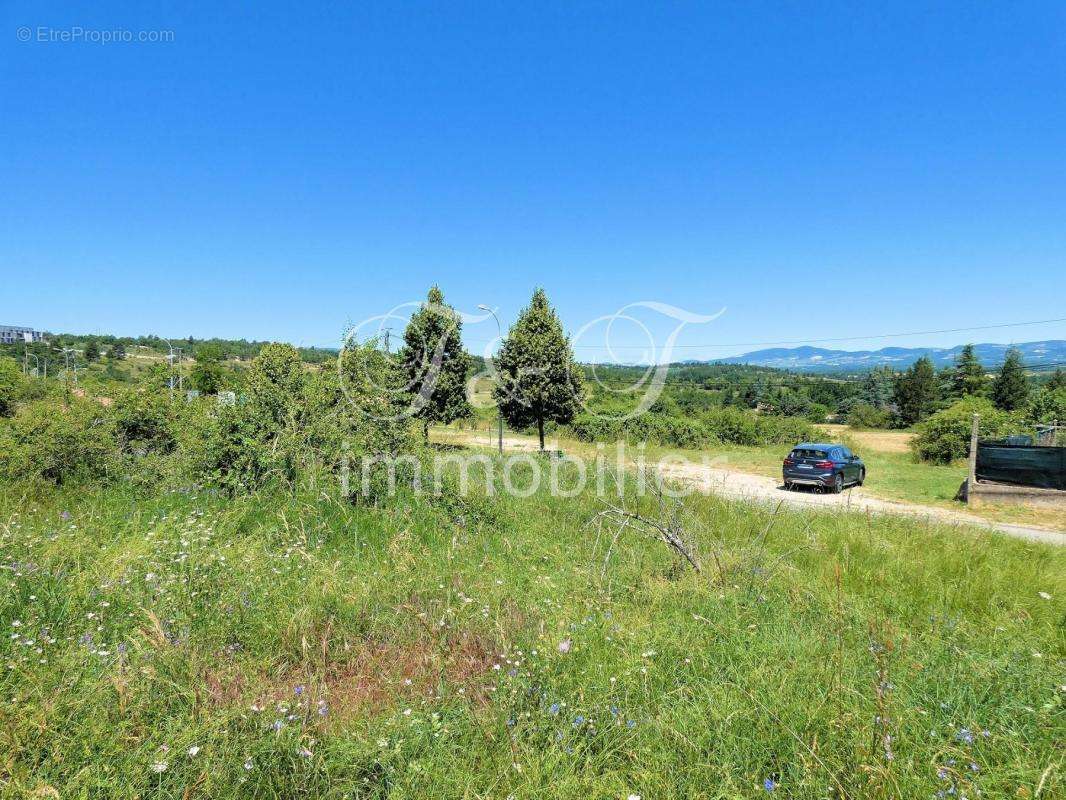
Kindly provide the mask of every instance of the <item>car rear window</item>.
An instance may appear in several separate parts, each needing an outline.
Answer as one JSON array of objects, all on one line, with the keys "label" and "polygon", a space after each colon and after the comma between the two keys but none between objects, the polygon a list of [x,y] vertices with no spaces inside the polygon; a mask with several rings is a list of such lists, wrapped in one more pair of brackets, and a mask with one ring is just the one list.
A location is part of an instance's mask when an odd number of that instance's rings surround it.
[{"label": "car rear window", "polygon": [[825,459],[827,455],[826,451],[813,449],[803,449],[797,448],[792,451],[791,457],[796,458],[812,458]]}]

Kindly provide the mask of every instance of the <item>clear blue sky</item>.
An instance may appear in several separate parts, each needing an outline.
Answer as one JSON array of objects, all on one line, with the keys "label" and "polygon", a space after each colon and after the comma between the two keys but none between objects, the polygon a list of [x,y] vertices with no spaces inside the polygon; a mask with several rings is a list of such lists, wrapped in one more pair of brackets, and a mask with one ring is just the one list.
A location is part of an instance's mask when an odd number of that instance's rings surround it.
[{"label": "clear blue sky", "polygon": [[[496,306],[511,321],[537,283],[544,285],[570,330],[633,301],[655,300],[699,312],[728,311],[713,324],[684,331],[680,343],[772,341],[956,327],[1066,316],[1066,6],[1060,3],[821,3],[354,3],[313,10],[288,3],[33,3],[9,0],[0,9],[0,320],[58,331],[266,338],[335,346],[344,325],[420,297],[435,280],[457,307]],[[846,348],[1066,338],[1063,325],[849,343]],[[75,28],[173,31],[168,43],[38,41]],[[751,347],[688,349],[686,357],[726,356]],[[472,343],[491,338],[492,322],[467,332]],[[635,331],[619,329],[616,344],[642,343]]]}]

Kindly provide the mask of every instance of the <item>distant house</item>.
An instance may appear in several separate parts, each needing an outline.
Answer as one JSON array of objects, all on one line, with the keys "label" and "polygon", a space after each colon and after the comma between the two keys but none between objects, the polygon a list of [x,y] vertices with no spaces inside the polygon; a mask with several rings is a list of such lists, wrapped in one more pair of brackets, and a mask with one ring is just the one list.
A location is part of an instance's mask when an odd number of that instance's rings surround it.
[{"label": "distant house", "polygon": [[26,327],[18,326],[0,325],[0,344],[4,344],[29,343],[41,341],[43,337],[42,332]]}]

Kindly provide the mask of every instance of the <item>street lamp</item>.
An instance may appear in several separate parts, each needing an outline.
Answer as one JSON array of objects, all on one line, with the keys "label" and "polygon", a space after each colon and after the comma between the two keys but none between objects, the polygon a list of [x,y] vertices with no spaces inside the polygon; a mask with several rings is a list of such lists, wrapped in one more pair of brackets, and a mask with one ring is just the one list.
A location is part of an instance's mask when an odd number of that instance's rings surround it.
[{"label": "street lamp", "polygon": [[[168,380],[171,398],[173,397],[174,389],[175,354],[175,349],[169,340],[164,339],[168,346],[169,350],[168,362],[169,362],[171,370],[171,375],[169,381]],[[180,366],[181,348],[177,348],[178,357]],[[181,380],[180,368],[178,371],[178,375],[179,383]],[[179,384],[179,390],[181,387]]]},{"label": "street lamp", "polygon": [[[503,450],[503,422],[502,409],[498,403],[498,446],[499,452],[502,456]],[[502,326],[499,319],[494,310],[484,305],[479,304],[477,309],[490,313],[495,320],[498,327],[498,338],[503,341],[502,330]]]},{"label": "street lamp", "polygon": [[[64,384],[67,380],[67,375],[73,368],[74,378],[74,384],[77,388],[77,369],[76,354],[74,348],[52,348],[63,354],[64,362]],[[47,361],[46,368],[47,370]]]}]

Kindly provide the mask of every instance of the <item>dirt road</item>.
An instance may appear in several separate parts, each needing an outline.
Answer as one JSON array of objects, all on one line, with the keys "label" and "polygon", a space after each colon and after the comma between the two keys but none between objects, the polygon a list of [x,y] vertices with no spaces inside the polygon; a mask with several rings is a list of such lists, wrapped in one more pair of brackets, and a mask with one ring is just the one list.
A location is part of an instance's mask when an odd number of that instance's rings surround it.
[{"label": "dirt road", "polygon": [[[964,512],[928,506],[891,501],[872,496],[860,487],[846,489],[841,495],[825,494],[805,489],[786,491],[777,480],[721,467],[694,463],[666,463],[660,465],[660,472],[668,477],[695,483],[700,490],[732,498],[775,505],[782,501],[792,507],[814,507],[861,513],[886,513],[906,515],[950,525],[963,525],[994,530],[1017,538],[1066,546],[1066,532],[990,521]],[[438,431],[435,435],[440,441],[490,449],[498,444],[495,434],[464,431]],[[539,448],[536,438],[510,435],[504,438],[504,452],[530,451]],[[546,441],[548,449],[558,449],[558,441]]]}]

